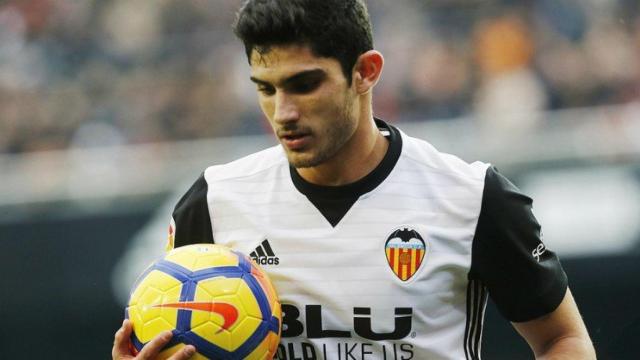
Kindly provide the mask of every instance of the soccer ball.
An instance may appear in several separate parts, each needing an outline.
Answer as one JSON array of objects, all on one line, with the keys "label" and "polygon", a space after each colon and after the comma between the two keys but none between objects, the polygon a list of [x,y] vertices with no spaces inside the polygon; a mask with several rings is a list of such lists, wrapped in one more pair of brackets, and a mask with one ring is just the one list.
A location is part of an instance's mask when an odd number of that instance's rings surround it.
[{"label": "soccer ball", "polygon": [[174,333],[171,341],[159,355],[159,359],[166,359],[188,344],[195,345],[197,352],[193,359],[272,359],[279,343],[282,318],[281,307],[273,286],[267,276],[250,258],[221,245],[197,244],[173,249],[151,265],[138,279],[133,289],[125,314],[133,323],[132,343],[133,352],[137,353],[148,342],[163,331],[170,330]]}]

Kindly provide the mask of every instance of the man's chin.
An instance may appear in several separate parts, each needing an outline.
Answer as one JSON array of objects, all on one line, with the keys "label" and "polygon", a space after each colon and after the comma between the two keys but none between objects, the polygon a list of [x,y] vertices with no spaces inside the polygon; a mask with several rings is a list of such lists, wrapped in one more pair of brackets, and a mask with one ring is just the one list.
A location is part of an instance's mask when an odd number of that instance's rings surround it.
[{"label": "man's chin", "polygon": [[317,158],[310,154],[298,153],[287,153],[287,156],[289,164],[297,169],[314,167],[322,163]]},{"label": "man's chin", "polygon": [[316,166],[317,164],[313,162],[307,161],[303,161],[297,160],[295,161],[289,160],[289,164],[295,168],[298,169],[310,168]]}]

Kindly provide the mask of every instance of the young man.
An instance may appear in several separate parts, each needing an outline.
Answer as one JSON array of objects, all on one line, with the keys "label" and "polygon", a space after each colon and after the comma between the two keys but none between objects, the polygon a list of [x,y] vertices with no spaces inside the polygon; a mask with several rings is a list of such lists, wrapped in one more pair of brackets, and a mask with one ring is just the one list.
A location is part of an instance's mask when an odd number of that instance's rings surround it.
[{"label": "young man", "polygon": [[[537,357],[559,359],[595,359],[594,350],[567,285],[567,279],[555,254],[542,244],[539,226],[531,212],[531,201],[487,163],[468,164],[451,155],[441,153],[425,142],[407,135],[372,115],[372,90],[382,74],[383,56],[373,49],[370,20],[363,0],[248,0],[239,12],[235,30],[245,46],[251,68],[250,78],[257,86],[259,102],[281,144],[228,164],[209,167],[176,206],[172,222],[175,236],[169,247],[206,242],[224,244],[251,255],[269,273],[278,290],[283,306],[283,336],[277,359],[479,359],[484,309],[488,295],[529,344]],[[114,358],[127,357],[126,344],[131,325],[127,321],[116,335]],[[148,359],[169,339],[157,338],[145,355]],[[188,358],[194,350],[190,345],[174,359]]]}]

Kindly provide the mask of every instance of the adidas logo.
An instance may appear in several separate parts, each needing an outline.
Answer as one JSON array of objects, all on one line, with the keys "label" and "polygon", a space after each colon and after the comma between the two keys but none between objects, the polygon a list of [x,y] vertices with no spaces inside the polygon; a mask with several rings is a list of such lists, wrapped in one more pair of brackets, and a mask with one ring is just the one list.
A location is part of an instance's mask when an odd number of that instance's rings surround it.
[{"label": "adidas logo", "polygon": [[279,265],[279,258],[276,256],[267,239],[265,239],[254,251],[250,253],[250,257],[257,263],[261,265]]}]

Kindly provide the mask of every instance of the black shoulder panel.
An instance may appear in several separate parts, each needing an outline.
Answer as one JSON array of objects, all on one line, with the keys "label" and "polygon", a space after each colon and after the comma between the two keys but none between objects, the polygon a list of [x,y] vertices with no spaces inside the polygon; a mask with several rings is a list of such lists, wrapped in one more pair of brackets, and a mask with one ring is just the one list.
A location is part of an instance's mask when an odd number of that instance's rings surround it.
[{"label": "black shoulder panel", "polygon": [[175,247],[199,243],[214,243],[213,239],[211,219],[208,208],[207,196],[208,186],[203,173],[177,204],[172,215],[175,223]]},{"label": "black shoulder panel", "polygon": [[521,193],[517,187],[491,167],[487,171],[481,209],[472,248],[472,263],[469,275],[471,279],[480,280],[488,289],[491,297],[502,314],[510,321],[517,322],[532,320],[555,310],[564,297],[567,287],[567,277],[555,253],[545,247],[542,241],[540,227],[532,212],[532,199]]}]

